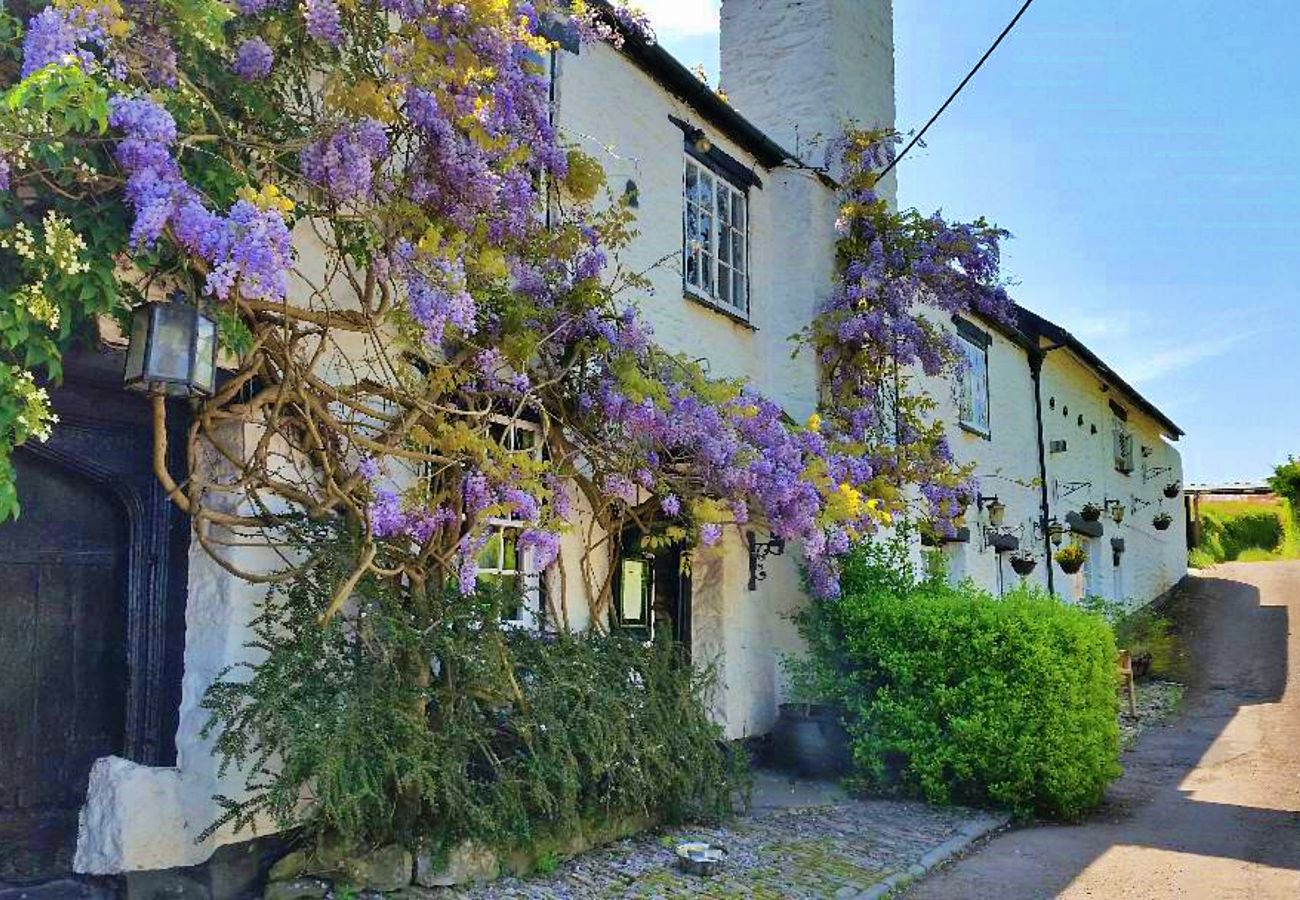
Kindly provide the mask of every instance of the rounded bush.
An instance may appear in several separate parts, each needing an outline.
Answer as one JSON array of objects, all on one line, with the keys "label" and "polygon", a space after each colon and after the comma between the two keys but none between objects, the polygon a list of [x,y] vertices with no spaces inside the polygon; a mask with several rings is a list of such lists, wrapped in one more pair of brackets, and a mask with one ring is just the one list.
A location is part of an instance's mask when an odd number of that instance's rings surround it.
[{"label": "rounded bush", "polygon": [[898,570],[877,547],[860,551],[845,571],[845,592],[840,602],[815,604],[804,613],[801,624],[811,647],[818,690],[843,705],[853,747],[857,783],[865,789],[918,795],[932,802],[957,802],[1006,807],[1022,818],[1036,814],[1073,818],[1098,804],[1108,783],[1119,774],[1115,641],[1105,620],[1034,589],[1021,588],[999,599],[967,583],[952,587],[938,577],[920,579]]}]

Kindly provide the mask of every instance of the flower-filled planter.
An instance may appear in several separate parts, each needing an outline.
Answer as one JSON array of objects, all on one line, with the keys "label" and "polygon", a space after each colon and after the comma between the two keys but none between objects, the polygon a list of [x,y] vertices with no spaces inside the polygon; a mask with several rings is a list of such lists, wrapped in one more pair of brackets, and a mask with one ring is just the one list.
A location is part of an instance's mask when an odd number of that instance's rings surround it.
[{"label": "flower-filled planter", "polygon": [[1172,499],[1177,497],[1181,488],[1180,482],[1171,482],[1166,485],[1163,490],[1163,493],[1166,498]]},{"label": "flower-filled planter", "polygon": [[1171,526],[1173,520],[1171,515],[1166,512],[1162,512],[1153,517],[1152,523],[1156,530],[1163,531],[1168,530]]},{"label": "flower-filled planter", "polygon": [[1070,544],[1057,551],[1054,558],[1064,573],[1069,574],[1077,573],[1083,566],[1086,560],[1086,554],[1082,546],[1078,544]]},{"label": "flower-filled planter", "polygon": [[1080,511],[1080,516],[1086,521],[1093,522],[1099,521],[1102,514],[1102,508],[1092,503],[1089,503],[1084,505]]},{"label": "flower-filled planter", "polygon": [[1014,554],[1011,558],[1011,565],[1014,571],[1019,575],[1026,576],[1032,573],[1036,566],[1037,562],[1036,558],[1028,554]]}]

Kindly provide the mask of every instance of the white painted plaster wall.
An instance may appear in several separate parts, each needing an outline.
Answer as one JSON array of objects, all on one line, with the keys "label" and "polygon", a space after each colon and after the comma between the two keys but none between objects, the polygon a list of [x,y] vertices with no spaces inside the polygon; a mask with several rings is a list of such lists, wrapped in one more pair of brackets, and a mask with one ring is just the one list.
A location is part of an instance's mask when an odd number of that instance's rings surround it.
[{"label": "white painted plaster wall", "polygon": [[[975,465],[981,495],[995,497],[1006,506],[1003,527],[1013,530],[1020,539],[1020,548],[1034,553],[1039,561],[1027,581],[1046,587],[1046,568],[1043,543],[1035,537],[1034,525],[1040,517],[1040,496],[1033,386],[1027,350],[979,319],[971,319],[989,334],[988,363],[990,410],[990,427],[988,437],[966,430],[959,425],[954,385],[929,382],[929,388],[940,403],[939,414],[950,424],[949,439],[957,463]],[[971,542],[945,544],[943,551],[954,579],[969,578],[995,593],[1013,588],[1021,579],[1011,568],[1009,552],[1000,554],[986,545],[985,530],[989,525],[987,513],[973,505],[967,510],[966,523],[971,532]]]},{"label": "white painted plaster wall", "polygon": [[[1061,519],[1090,500],[1100,506],[1108,499],[1121,501],[1126,507],[1125,520],[1117,525],[1105,514],[1101,520],[1106,531],[1100,539],[1082,538],[1090,553],[1082,578],[1066,579],[1066,588],[1057,591],[1072,599],[1094,592],[1111,599],[1142,606],[1165,592],[1186,574],[1186,528],[1181,495],[1173,500],[1163,498],[1162,489],[1170,481],[1182,482],[1181,457],[1160,426],[1128,397],[1066,348],[1048,351],[1043,366],[1044,440],[1065,440],[1066,452],[1047,454],[1048,483],[1052,514]],[[1125,476],[1114,468],[1111,399],[1126,408],[1137,446],[1134,453],[1135,471]],[[1170,529],[1160,533],[1150,522],[1161,509],[1172,514],[1174,521]],[[1117,578],[1110,545],[1112,536],[1126,541]],[[1089,486],[1070,494],[1061,485],[1070,482],[1089,482]],[[1144,471],[1163,466],[1171,467],[1171,472],[1144,478]],[[1135,499],[1152,502],[1134,512]],[[1143,457],[1141,447],[1149,448],[1150,456]]]},{"label": "white painted plaster wall", "polygon": [[[636,270],[648,269],[653,291],[637,300],[659,343],[671,350],[706,360],[712,375],[744,378],[800,420],[811,413],[816,403],[816,367],[807,353],[791,358],[790,336],[805,327],[831,286],[834,263],[835,192],[810,173],[796,169],[768,170],[612,48],[599,44],[559,58],[557,121],[563,136],[602,162],[610,185],[620,190],[629,178],[638,183],[637,239],[620,262]],[[793,553],[767,560],[768,577],[752,592],[748,590],[748,557],[742,530],[730,529],[719,547],[696,551],[693,563],[692,643],[695,660],[716,665],[720,682],[714,710],[731,738],[761,733],[771,728],[782,691],[780,656],[801,649],[798,635],[788,616],[804,601]],[[683,133],[669,118],[670,114],[702,128],[714,145],[754,169],[762,183],[749,191],[751,310],[749,324],[738,323],[684,295],[681,273]],[[581,533],[567,538],[564,552],[570,621],[575,626],[587,621],[580,579],[574,577],[582,551]]]},{"label": "white painted plaster wall", "polygon": [[[827,144],[850,123],[858,127],[893,129],[895,122],[893,25],[892,0],[724,0],[721,7],[721,86],[736,109],[806,163],[819,166],[825,164]],[[892,174],[882,186],[882,192],[892,200],[895,188]]]}]

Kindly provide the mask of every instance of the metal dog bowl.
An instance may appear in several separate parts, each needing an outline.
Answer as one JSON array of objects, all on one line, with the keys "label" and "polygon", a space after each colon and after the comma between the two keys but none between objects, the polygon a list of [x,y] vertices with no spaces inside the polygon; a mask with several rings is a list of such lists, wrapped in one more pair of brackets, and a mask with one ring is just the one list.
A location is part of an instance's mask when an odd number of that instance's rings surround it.
[{"label": "metal dog bowl", "polygon": [[683,871],[696,876],[712,876],[720,871],[725,861],[726,851],[721,848],[702,842],[690,842],[681,844],[675,848],[679,868]]}]

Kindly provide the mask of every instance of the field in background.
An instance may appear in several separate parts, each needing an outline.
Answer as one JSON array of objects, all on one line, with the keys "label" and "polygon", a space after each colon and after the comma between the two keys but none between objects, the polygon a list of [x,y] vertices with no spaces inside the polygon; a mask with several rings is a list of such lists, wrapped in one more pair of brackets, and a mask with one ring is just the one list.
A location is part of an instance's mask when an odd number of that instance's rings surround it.
[{"label": "field in background", "polygon": [[1200,542],[1189,553],[1189,566],[1199,568],[1227,561],[1258,562],[1300,558],[1300,527],[1287,500],[1280,499],[1272,503],[1236,501],[1202,502],[1200,506],[1202,527]]}]

